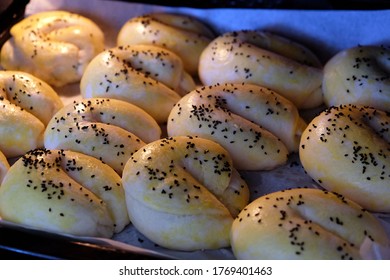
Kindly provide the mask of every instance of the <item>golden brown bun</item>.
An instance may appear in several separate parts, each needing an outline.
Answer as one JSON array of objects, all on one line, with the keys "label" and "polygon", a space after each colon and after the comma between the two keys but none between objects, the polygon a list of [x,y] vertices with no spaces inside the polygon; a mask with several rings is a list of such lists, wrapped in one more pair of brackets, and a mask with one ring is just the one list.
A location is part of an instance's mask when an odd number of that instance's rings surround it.
[{"label": "golden brown bun", "polygon": [[85,236],[92,236],[111,237],[113,233],[121,231],[130,222],[126,210],[125,198],[120,176],[112,169],[95,158],[79,153],[68,151],[37,149],[26,154],[13,164],[6,175],[0,189],[0,216],[5,220],[39,229],[56,232]]},{"label": "golden brown bun", "polygon": [[341,259],[361,259],[359,251],[366,238],[385,246],[389,246],[389,239],[381,223],[371,214],[352,201],[341,195],[317,189],[291,189],[265,195],[256,199],[243,209],[234,222],[231,231],[231,242],[234,255],[239,259],[330,259],[334,260]]},{"label": "golden brown bun", "polygon": [[130,45],[143,44],[159,46],[170,50],[180,56],[183,61],[185,69],[192,75],[196,75],[197,73],[200,54],[214,36],[213,33],[207,26],[197,19],[187,15],[174,14],[168,13],[155,13],[132,18],[125,23],[119,32],[117,40],[117,45]]},{"label": "golden brown bun", "polygon": [[289,152],[297,152],[301,135],[306,126],[294,104],[275,92],[261,86],[241,83],[243,84],[224,84],[205,87],[192,91],[181,99],[172,110],[168,119],[167,131],[169,136],[187,135],[196,136],[209,139],[219,143],[231,154],[235,167],[241,170],[263,170],[272,169],[286,162]]},{"label": "golden brown bun", "polygon": [[44,143],[46,148],[51,149],[57,149],[72,150],[92,156],[101,160],[110,166],[116,171],[121,174],[125,164],[133,153],[147,143],[151,142],[160,138],[161,134],[161,129],[155,120],[144,111],[136,106],[126,102],[114,99],[94,98],[82,100],[66,106],[55,114],[45,130],[44,137]]},{"label": "golden brown bun", "polygon": [[63,105],[62,101],[55,91],[45,82],[27,73],[16,71],[0,71],[0,106],[2,110],[0,116],[0,149],[7,158],[20,156],[32,149],[43,147],[43,135],[45,127],[51,118]]},{"label": "golden brown bun", "polygon": [[123,46],[106,50],[95,57],[88,66],[82,78],[80,85],[81,93],[84,98],[101,97],[106,97],[119,99],[133,104],[141,108],[147,112],[160,123],[166,122],[169,113],[173,106],[180,98],[180,94],[184,94],[195,88],[195,84],[192,78],[184,71],[182,61],[178,56],[171,52],[156,46],[137,45],[135,46]]},{"label": "golden brown bun", "polygon": [[179,137],[166,138],[150,143],[135,153],[127,163],[123,172],[122,180],[125,189],[127,206],[130,218],[135,228],[158,245],[172,249],[188,251],[202,249],[215,249],[229,246],[229,231],[234,217],[249,201],[249,189],[238,173],[233,167],[229,154],[218,144],[206,139],[178,136]]},{"label": "golden brown bun", "polygon": [[351,105],[342,105],[337,107],[332,107],[322,112],[319,116],[315,117],[307,127],[302,136],[300,146],[300,159],[304,168],[309,175],[324,188],[337,192],[355,201],[370,211],[390,212],[390,116],[386,113],[373,108]]},{"label": "golden brown bun", "polygon": [[388,77],[390,70],[390,49],[383,46],[359,46],[344,50],[338,53],[327,62],[324,68],[324,78],[323,83],[324,101],[329,106],[337,106],[343,104],[351,104],[374,107],[381,110],[390,111],[390,81]]},{"label": "golden brown bun", "polygon": [[93,57],[104,49],[104,37],[103,33],[97,25],[89,19],[77,14],[61,11],[49,11],[42,12],[29,16],[13,26],[10,31],[12,37],[3,46],[1,50],[1,65],[8,70],[19,70],[28,72],[55,86],[62,86],[69,83],[78,82],[86,66]]},{"label": "golden brown bun", "polygon": [[323,100],[321,86],[323,75],[320,63],[313,53],[303,46],[279,36],[269,33],[256,30],[240,30],[242,31],[230,32],[221,35],[212,41],[202,53],[200,58],[199,67],[199,77],[204,85],[211,85],[217,83],[239,83],[243,82],[257,84],[271,89],[282,95],[291,101],[299,108],[313,108],[322,104]]}]

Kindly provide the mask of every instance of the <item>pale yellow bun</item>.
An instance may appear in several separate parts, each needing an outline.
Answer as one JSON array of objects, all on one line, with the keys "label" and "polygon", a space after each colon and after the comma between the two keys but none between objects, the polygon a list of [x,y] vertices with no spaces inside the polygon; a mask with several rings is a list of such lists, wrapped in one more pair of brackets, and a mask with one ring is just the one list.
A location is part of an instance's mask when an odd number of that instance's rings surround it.
[{"label": "pale yellow bun", "polygon": [[125,198],[120,176],[109,166],[94,158],[86,155],[70,151],[38,149],[29,152],[14,163],[9,170],[4,179],[0,189],[0,216],[5,220],[43,230],[85,236],[111,237],[115,232],[120,232],[129,222],[126,207]]},{"label": "pale yellow bun", "polygon": [[117,45],[125,45],[146,44],[159,46],[171,50],[182,58],[186,70],[192,75],[196,75],[197,73],[200,54],[214,36],[212,31],[203,23],[196,18],[186,15],[167,13],[155,13],[132,18],[125,23],[120,30],[117,39]]},{"label": "pale yellow bun", "polygon": [[244,82],[257,84],[272,89],[285,97],[291,101],[299,108],[313,108],[322,104],[323,100],[321,86],[323,75],[320,63],[313,53],[305,47],[297,43],[271,33],[255,30],[239,30],[241,31],[229,32],[221,35],[212,41],[204,50],[201,55],[199,65],[199,76],[203,84],[210,85],[217,83],[239,83]]},{"label": "pale yellow bun", "polygon": [[390,49],[382,46],[360,46],[348,49],[339,52],[335,55],[325,64],[323,85],[324,99],[325,103],[329,106],[337,106],[343,104],[351,104],[367,106],[371,106],[384,111],[389,111],[390,107],[390,81],[388,77],[390,70]]},{"label": "pale yellow bun", "polygon": [[20,156],[32,149],[43,147],[43,134],[45,127],[51,118],[63,105],[62,101],[55,91],[46,83],[38,78],[27,73],[16,71],[0,71],[0,106],[2,109],[0,116],[0,149],[7,158]]},{"label": "pale yellow bun", "polygon": [[92,156],[99,159],[110,166],[116,171],[121,174],[125,164],[133,153],[147,143],[151,142],[160,138],[161,134],[161,129],[157,123],[151,116],[141,109],[136,106],[126,102],[114,99],[104,98],[93,98],[82,100],[66,106],[55,114],[45,130],[44,137],[44,144],[47,149],[57,149],[72,150]]},{"label": "pale yellow bun", "polygon": [[328,259],[332,260],[349,259],[362,259],[359,250],[366,238],[383,246],[389,246],[389,240],[385,230],[378,219],[357,204],[341,195],[318,189],[299,188],[271,193],[258,198],[245,207],[234,221],[231,230],[231,245],[235,256],[239,259],[283,259],[287,260],[300,259]]},{"label": "pale yellow bun", "polygon": [[192,90],[196,87],[192,78],[184,71],[181,59],[173,53],[156,46],[136,45],[134,46],[121,46],[104,51],[95,57],[88,66],[81,80],[80,87],[81,93],[84,98],[101,97],[108,97],[123,100],[133,104],[145,110],[160,123],[166,122],[169,113],[175,103],[180,99],[180,95]]},{"label": "pale yellow bun", "polygon": [[19,70],[28,72],[55,86],[62,86],[69,83],[78,82],[86,66],[93,57],[104,49],[104,35],[100,28],[91,20],[78,14],[62,11],[46,11],[30,15],[12,27],[10,31],[11,37],[3,46],[1,50],[1,63],[2,67],[8,70]]},{"label": "pale yellow bun", "polygon": [[180,136],[160,139],[145,146],[134,154],[127,163],[123,172],[122,180],[125,189],[127,206],[130,218],[136,229],[158,245],[171,249],[188,251],[203,249],[215,249],[229,246],[229,231],[234,218],[237,214],[249,202],[249,190],[247,185],[234,168],[230,157],[226,150],[216,143],[205,139]]},{"label": "pale yellow bun", "polygon": [[257,85],[241,83],[243,84],[224,84],[205,87],[192,91],[181,99],[172,110],[168,119],[167,130],[169,136],[188,135],[197,136],[215,141],[224,147],[231,155],[236,168],[242,170],[263,170],[272,169],[286,163],[289,152],[297,152],[301,135],[306,126],[305,121],[301,118],[297,109],[294,104],[272,90]]},{"label": "pale yellow bun", "polygon": [[8,171],[10,167],[10,166],[7,159],[4,154],[0,151],[0,188],[3,179],[5,175]]},{"label": "pale yellow bun", "polygon": [[301,139],[299,156],[302,164],[307,173],[324,188],[337,192],[355,201],[366,209],[381,212],[390,212],[390,116],[384,112],[373,108],[353,105],[343,105],[329,108],[313,119],[304,132]]}]

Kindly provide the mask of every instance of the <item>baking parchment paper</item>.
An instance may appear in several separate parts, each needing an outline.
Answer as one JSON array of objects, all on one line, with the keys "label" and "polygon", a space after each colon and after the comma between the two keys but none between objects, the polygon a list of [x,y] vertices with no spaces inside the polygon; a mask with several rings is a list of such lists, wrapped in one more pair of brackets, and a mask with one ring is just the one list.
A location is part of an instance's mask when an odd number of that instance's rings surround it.
[{"label": "baking parchment paper", "polygon": [[[193,15],[207,24],[215,31],[216,35],[229,31],[245,29],[259,29],[271,31],[295,40],[305,45],[314,51],[324,63],[338,51],[358,45],[383,45],[390,44],[390,10],[351,11],[311,10],[292,10],[242,9],[199,9],[148,5],[116,1],[94,0],[85,1],[73,0],[31,0],[26,9],[26,15],[47,10],[56,10],[61,9],[81,14],[93,20],[101,27],[105,34],[107,48],[116,46],[116,37],[123,24],[132,17],[153,12],[173,12]],[[251,200],[271,192],[288,188],[301,187],[318,187],[312,179],[306,175],[301,165],[297,154],[292,154],[287,164],[272,171],[250,172],[241,172],[251,189]],[[112,241],[99,239],[86,238],[90,241],[106,242],[115,247],[132,250],[132,246],[148,249],[179,259],[235,259],[229,248],[191,252],[182,252],[169,250],[162,248],[150,241],[136,230],[133,226],[129,225],[123,232],[114,236]],[[367,241],[362,248],[362,254],[368,258],[377,258],[390,259],[389,249]],[[65,104],[81,98],[78,84],[67,86],[56,89],[63,99]],[[390,220],[389,215],[375,213],[385,227],[390,237]],[[307,121],[322,108],[317,110],[301,112],[303,116]]]}]

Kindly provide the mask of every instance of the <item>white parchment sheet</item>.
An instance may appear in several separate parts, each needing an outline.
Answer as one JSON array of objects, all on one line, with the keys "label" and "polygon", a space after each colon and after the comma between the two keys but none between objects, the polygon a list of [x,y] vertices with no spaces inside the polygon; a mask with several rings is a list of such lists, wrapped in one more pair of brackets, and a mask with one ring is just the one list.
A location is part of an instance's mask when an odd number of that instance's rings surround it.
[{"label": "white parchment sheet", "polygon": [[[324,63],[333,55],[340,50],[358,45],[379,44],[390,44],[390,10],[371,11],[281,10],[239,9],[205,9],[177,8],[115,1],[93,0],[84,1],[76,0],[31,0],[26,9],[26,15],[41,11],[62,9],[84,15],[95,21],[103,30],[105,34],[107,47],[115,47],[116,37],[122,25],[132,17],[146,13],[155,12],[174,12],[187,14],[195,16],[209,25],[215,31],[217,35],[229,31],[245,29],[260,29],[272,31],[296,40],[312,49]],[[266,193],[287,188],[308,186],[316,187],[314,182],[305,173],[299,162],[298,155],[292,155],[289,161],[286,165],[271,171],[263,172],[241,172],[251,189],[252,199]],[[131,250],[130,245],[155,251],[180,259],[235,259],[229,248],[211,251],[181,252],[167,250],[152,243],[139,233],[130,225],[122,233],[115,235],[112,245]],[[71,85],[57,90],[66,103],[80,98],[78,85]],[[364,249],[369,257],[378,257],[390,259],[387,251],[367,242]],[[390,218],[378,215],[390,234]],[[111,242],[99,238],[99,242]]]}]

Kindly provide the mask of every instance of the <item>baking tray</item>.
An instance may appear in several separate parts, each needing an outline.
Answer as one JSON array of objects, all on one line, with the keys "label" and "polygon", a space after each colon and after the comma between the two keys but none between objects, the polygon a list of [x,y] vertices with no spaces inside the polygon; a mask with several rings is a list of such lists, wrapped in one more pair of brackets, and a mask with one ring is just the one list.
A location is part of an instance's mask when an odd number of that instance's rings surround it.
[{"label": "baking tray", "polygon": [[85,259],[91,260],[102,259],[118,260],[123,259],[131,260],[132,259],[142,260],[165,259],[172,259],[172,257],[150,250],[142,249],[130,246],[118,246],[114,241],[97,238],[85,238],[68,235],[58,234],[26,227],[3,221],[0,224],[0,259],[6,259],[10,260],[19,259],[32,259],[36,260],[43,259],[49,259],[53,260],[64,259],[80,260]]},{"label": "baking tray", "polygon": [[[112,4],[122,21],[118,20],[115,24],[119,25],[123,23],[123,15],[129,15],[127,9],[119,10],[122,5],[136,5],[135,13],[141,13],[140,7],[147,10],[172,11],[192,14],[212,25],[213,14],[224,13],[233,18],[238,10],[253,17],[263,11],[270,17],[275,17],[276,21],[264,21],[267,28],[282,34],[298,38],[316,52],[321,52],[323,62],[340,48],[344,48],[349,44],[372,42],[379,43],[390,43],[390,31],[383,32],[379,31],[380,35],[367,32],[368,37],[356,39],[356,31],[349,34],[336,33],[338,29],[333,29],[331,35],[319,33],[314,36],[308,31],[297,33],[300,21],[307,22],[317,20],[324,25],[333,18],[326,17],[334,12],[340,15],[340,10],[345,10],[348,15],[345,20],[353,28],[361,28],[364,24],[357,24],[353,21],[367,14],[353,13],[358,10],[388,9],[390,1],[386,0],[376,1],[289,1],[285,0],[275,1],[224,1],[220,0],[206,1],[201,0],[195,1],[123,1],[95,0],[93,4],[103,4],[107,7]],[[64,235],[37,230],[2,221],[0,221],[0,258],[7,259],[234,259],[233,254],[229,248],[218,250],[195,252],[178,252],[160,248],[148,240],[132,227],[127,227],[123,233],[116,236],[112,240]],[[274,191],[288,187],[318,187],[305,173],[300,165],[297,155],[292,155],[286,165],[269,172],[241,172],[251,189],[252,198]],[[10,26],[22,18],[25,12],[31,13],[27,0],[15,0],[3,11],[1,19],[7,23],[1,26],[4,35],[3,39],[7,38]],[[68,10],[89,16],[105,27],[109,32],[113,30],[112,22],[104,21],[105,11],[101,14],[95,12],[95,5],[90,4],[91,8],[86,10],[75,0],[59,1],[70,5]],[[242,17],[239,23],[233,23],[229,26],[219,25],[220,33],[229,30],[250,27],[257,28],[262,26],[257,20],[252,20]],[[374,12],[373,23],[367,24],[389,26],[389,13]],[[385,215],[379,216],[390,233],[390,219]],[[75,85],[56,90],[61,94],[75,89]],[[335,38],[342,42],[336,47],[330,46],[329,40]],[[306,116],[309,120],[315,112],[306,112]],[[287,15],[291,21],[288,26],[285,21]],[[42,9],[49,8],[43,5]],[[52,6],[48,9],[57,8]]]}]

